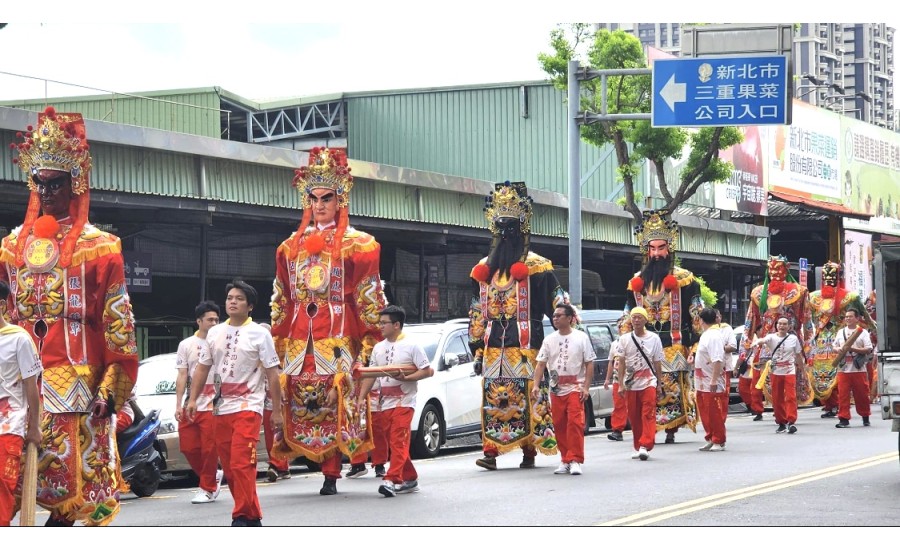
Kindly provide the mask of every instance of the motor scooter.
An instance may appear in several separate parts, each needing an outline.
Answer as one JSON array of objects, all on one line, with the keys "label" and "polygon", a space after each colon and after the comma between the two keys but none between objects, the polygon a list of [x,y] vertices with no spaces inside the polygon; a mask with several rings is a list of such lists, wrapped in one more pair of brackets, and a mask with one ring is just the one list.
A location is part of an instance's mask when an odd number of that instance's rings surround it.
[{"label": "motor scooter", "polygon": [[133,422],[128,428],[117,434],[117,442],[123,479],[129,484],[132,492],[139,497],[148,497],[155,493],[160,482],[161,476],[160,469],[164,463],[160,453],[157,438],[160,425],[159,410],[152,410],[145,416],[133,398],[130,403],[134,413]]}]

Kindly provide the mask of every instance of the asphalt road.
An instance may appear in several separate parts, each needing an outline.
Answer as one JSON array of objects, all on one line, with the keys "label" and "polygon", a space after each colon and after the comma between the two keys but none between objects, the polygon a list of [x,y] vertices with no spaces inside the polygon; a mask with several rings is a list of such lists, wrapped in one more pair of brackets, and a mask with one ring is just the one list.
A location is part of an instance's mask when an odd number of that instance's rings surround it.
[{"label": "asphalt road", "polygon": [[[675,444],[658,444],[647,461],[631,460],[631,433],[626,431],[624,443],[608,441],[605,430],[596,430],[586,438],[583,476],[552,475],[560,459],[554,456],[538,456],[536,470],[519,470],[520,453],[501,455],[497,472],[475,467],[474,460],[481,455],[477,439],[458,440],[437,459],[415,461],[422,491],[389,499],[376,493],[380,482],[371,472],[364,478],[338,480],[338,496],[319,496],[323,476],[296,467],[292,479],[270,484],[260,479],[257,486],[266,526],[626,526],[900,526],[897,501],[900,496],[900,463],[898,459],[898,435],[890,430],[890,424],[873,415],[871,427],[864,428],[855,416],[850,430],[834,429],[835,419],[821,419],[819,408],[801,409],[797,434],[776,434],[771,413],[766,413],[764,422],[753,422],[750,415],[731,415],[727,423],[728,441],[726,452],[704,453],[697,450],[703,441],[701,433],[680,430]],[[150,498],[125,497],[115,526],[229,526],[232,500],[226,487],[215,504],[190,505],[195,488],[169,484]],[[39,510],[37,522],[42,525],[48,514]]]}]

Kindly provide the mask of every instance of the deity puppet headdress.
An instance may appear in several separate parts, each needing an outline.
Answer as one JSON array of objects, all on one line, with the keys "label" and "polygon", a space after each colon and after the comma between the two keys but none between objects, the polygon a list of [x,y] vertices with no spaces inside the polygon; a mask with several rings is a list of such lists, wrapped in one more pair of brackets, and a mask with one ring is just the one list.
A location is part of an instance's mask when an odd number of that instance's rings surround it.
[{"label": "deity puppet headdress", "polygon": [[[296,169],[292,184],[301,193],[300,202],[304,213],[296,233],[290,244],[290,254],[292,258],[297,256],[305,232],[312,218],[312,207],[310,196],[314,189],[329,189],[335,193],[338,207],[335,220],[336,226],[332,251],[332,257],[338,257],[345,232],[349,224],[349,195],[354,183],[348,163],[346,153],[343,149],[313,147],[309,152],[308,165]],[[324,247],[324,241],[320,235],[314,234],[307,239],[305,246],[310,254],[318,254]]]},{"label": "deity puppet headdress", "polygon": [[[528,269],[525,263],[530,246],[531,221],[533,213],[533,199],[528,194],[525,182],[515,182],[505,181],[494,185],[494,189],[485,199],[483,210],[492,235],[491,250],[495,250],[500,243],[502,238],[501,220],[516,220],[518,224],[518,230],[522,237],[522,250],[518,260],[510,268],[510,274],[517,280],[522,280],[528,276]],[[473,276],[480,281],[486,281],[490,274],[489,268],[484,264],[480,264],[473,270]]]},{"label": "deity puppet headdress", "polygon": [[670,253],[674,253],[677,248],[678,240],[680,233],[679,224],[670,218],[668,210],[661,209],[659,210],[648,210],[643,212],[643,221],[634,228],[634,234],[642,256],[646,257],[648,253],[649,242],[656,240],[662,240],[667,241]]},{"label": "deity puppet headdress", "polygon": [[59,263],[63,268],[70,265],[74,248],[87,220],[89,211],[89,177],[92,161],[85,132],[85,124],[82,115],[77,113],[57,113],[54,107],[50,106],[38,114],[37,128],[29,125],[25,132],[19,132],[15,135],[21,142],[11,144],[11,148],[18,156],[12,159],[26,174],[28,187],[31,191],[25,219],[18,239],[16,261],[19,266],[24,265],[24,254],[27,238],[31,234],[40,213],[40,198],[33,177],[43,170],[50,170],[68,173],[71,179],[72,198],[69,204],[69,213],[73,224],[61,246]]}]

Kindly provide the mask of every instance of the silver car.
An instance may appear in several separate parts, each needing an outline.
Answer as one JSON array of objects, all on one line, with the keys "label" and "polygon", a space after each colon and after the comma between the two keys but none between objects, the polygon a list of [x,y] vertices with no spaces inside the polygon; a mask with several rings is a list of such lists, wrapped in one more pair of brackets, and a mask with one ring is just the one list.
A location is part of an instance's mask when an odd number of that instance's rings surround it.
[{"label": "silver car", "polygon": [[[155,409],[159,410],[161,423],[158,436],[162,456],[165,462],[162,479],[169,479],[194,475],[186,458],[180,451],[178,425],[175,415],[176,407],[176,353],[169,353],[150,357],[139,362],[138,378],[134,389],[138,405],[145,412]],[[263,431],[261,431],[259,443],[257,447],[257,467],[265,470],[268,457],[266,450]]]}]

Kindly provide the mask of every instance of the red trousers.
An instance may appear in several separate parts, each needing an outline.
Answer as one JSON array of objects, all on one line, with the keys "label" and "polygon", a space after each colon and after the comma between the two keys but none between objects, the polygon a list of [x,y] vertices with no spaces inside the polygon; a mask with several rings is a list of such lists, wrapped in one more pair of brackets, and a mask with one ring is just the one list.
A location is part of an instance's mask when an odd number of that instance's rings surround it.
[{"label": "red trousers", "polygon": [[753,408],[754,412],[760,413],[764,412],[765,397],[762,389],[756,389],[756,386],[760,379],[761,375],[761,369],[752,368],[752,370],[750,394],[752,403],[751,408],[758,404],[758,409]]},{"label": "red trousers", "polygon": [[867,417],[871,414],[868,373],[865,371],[851,373],[839,372],[837,375],[837,383],[839,390],[839,406],[838,417],[842,420],[849,420],[851,416],[850,409],[851,394],[855,405],[857,414],[862,417]]},{"label": "red trousers", "polygon": [[[761,414],[764,410],[764,408],[761,397],[763,393],[753,387],[755,383],[753,378],[746,378],[740,377],[738,387],[740,396],[742,400],[750,409],[754,414]],[[758,379],[757,371],[754,370],[755,379]]]},{"label": "red trousers", "polygon": [[213,492],[217,487],[216,477],[219,454],[216,449],[215,417],[211,411],[198,411],[195,415],[193,423],[185,418],[179,422],[179,446],[182,453],[199,479],[199,486],[202,490]]},{"label": "red trousers", "polygon": [[840,394],[837,382],[833,387],[828,399],[823,402],[822,405],[825,408],[830,410],[839,408],[839,396]]},{"label": "red trousers", "polygon": [[[389,435],[385,423],[386,419],[382,411],[373,411],[370,416],[372,425],[373,438],[374,448],[370,451],[371,463],[374,465],[383,465],[387,463],[389,459]],[[364,465],[367,457],[363,456],[356,459],[350,464],[355,465]]]},{"label": "red trousers", "polygon": [[418,475],[410,458],[409,450],[411,434],[410,426],[414,412],[412,407],[397,407],[381,411],[386,431],[389,439],[390,465],[384,479],[398,484],[407,481],[417,480]]},{"label": "red trousers", "polygon": [[644,446],[648,451],[652,450],[655,444],[656,422],[657,388],[651,387],[637,391],[625,390],[625,396],[627,409],[633,433],[633,444],[635,451]]},{"label": "red trousers", "polygon": [[705,431],[706,431],[705,440],[710,441],[715,444],[723,444],[726,440],[725,420],[722,414],[722,402],[727,403],[728,398],[726,393],[717,393],[701,391],[696,391],[698,413]]},{"label": "red trousers", "polygon": [[15,513],[15,491],[17,486],[23,450],[24,438],[18,435],[10,434],[0,435],[0,466],[2,470],[0,474],[0,526],[9,526]]},{"label": "red trousers", "polygon": [[618,393],[619,383],[613,383],[612,388],[613,402],[614,406],[611,418],[611,424],[612,430],[620,433],[624,431],[627,425],[628,419],[628,412],[625,397]]},{"label": "red trousers", "polygon": [[782,375],[770,374],[773,406],[775,418],[775,422],[779,424],[795,423],[797,419],[796,375]]},{"label": "red trousers", "polygon": [[263,419],[264,435],[269,465],[282,472],[289,470],[289,462],[286,460],[281,460],[272,456],[271,452],[274,440],[274,429],[271,423],[272,410],[264,409],[263,414]]},{"label": "red trousers", "polygon": [[251,411],[244,411],[215,417],[215,426],[216,446],[234,502],[232,519],[240,517],[253,520],[262,518],[262,513],[256,490],[257,458],[256,451],[261,423],[261,415]]},{"label": "red trousers", "polygon": [[728,396],[730,392],[731,385],[730,384],[730,374],[728,369],[724,369],[722,374],[724,378],[725,399],[719,401],[723,423],[727,418],[728,414],[729,402]]},{"label": "red trousers", "polygon": [[573,462],[584,463],[584,429],[585,423],[584,404],[580,399],[580,392],[572,392],[565,395],[551,395],[551,413],[562,462],[569,463]]}]

